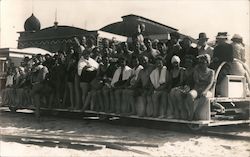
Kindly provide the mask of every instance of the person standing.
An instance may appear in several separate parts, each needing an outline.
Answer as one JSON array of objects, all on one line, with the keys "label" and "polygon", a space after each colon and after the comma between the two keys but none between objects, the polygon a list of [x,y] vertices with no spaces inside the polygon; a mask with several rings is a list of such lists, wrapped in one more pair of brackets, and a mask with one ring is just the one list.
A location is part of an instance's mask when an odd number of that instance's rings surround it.
[{"label": "person standing", "polygon": [[214,69],[217,69],[220,64],[224,61],[228,62],[232,62],[233,60],[233,49],[232,45],[227,43],[227,32],[219,32],[216,37],[216,44],[217,44],[215,48],[214,49],[213,59],[212,62],[213,62],[211,66],[213,70]]},{"label": "person standing", "polygon": [[242,61],[243,62],[245,62],[246,61],[245,56],[245,50],[242,37],[240,35],[236,34],[235,33],[231,40],[232,42],[232,44],[231,44],[233,48],[233,57]]},{"label": "person standing", "polygon": [[207,44],[208,39],[206,33],[203,32],[199,34],[198,43],[197,42],[198,55],[209,54],[212,59],[213,57],[213,51],[214,49],[210,46]]}]

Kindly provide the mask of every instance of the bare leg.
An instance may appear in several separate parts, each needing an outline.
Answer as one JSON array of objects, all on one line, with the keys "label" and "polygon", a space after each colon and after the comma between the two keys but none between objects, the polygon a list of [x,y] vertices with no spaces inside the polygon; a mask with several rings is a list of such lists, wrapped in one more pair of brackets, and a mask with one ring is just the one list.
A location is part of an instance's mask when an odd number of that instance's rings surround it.
[{"label": "bare leg", "polygon": [[104,97],[102,97],[103,99],[102,98],[105,107],[105,111],[108,112],[110,112],[111,108],[110,106],[112,105],[108,103],[110,103],[110,91],[107,89],[103,89],[102,91],[102,95],[100,95]]},{"label": "bare leg", "polygon": [[82,107],[82,111],[86,110],[87,108],[87,111],[90,105],[90,109],[91,111],[94,106],[91,106],[90,104],[92,96],[92,91],[91,91],[87,93],[86,99]]},{"label": "bare leg", "polygon": [[160,99],[160,103],[159,107],[160,111],[159,110],[160,116],[160,118],[164,118],[166,113],[167,107],[168,96],[167,92],[161,91]]},{"label": "bare leg", "polygon": [[147,97],[147,109],[146,113],[147,111],[147,116],[152,117],[153,115],[153,102],[152,97],[148,92]]},{"label": "bare leg", "polygon": [[158,91],[154,92],[153,96],[152,94],[153,106],[153,117],[158,117],[159,110],[160,102],[161,91]]},{"label": "bare leg", "polygon": [[110,112],[113,112],[111,113],[116,112],[116,108],[115,99],[115,90],[110,90],[110,94],[109,92],[110,96],[109,94],[110,98],[109,96],[110,100],[110,106],[111,104],[110,108]]},{"label": "bare leg", "polygon": [[81,105],[79,104],[81,104],[80,91],[80,86],[79,77],[76,73],[75,75],[74,82],[75,97],[75,107],[77,108],[78,106],[78,109]]},{"label": "bare leg", "polygon": [[73,88],[74,90],[73,83],[69,82],[68,81],[69,92],[70,96],[69,94],[70,98],[70,109],[73,109],[75,104],[74,101],[75,100],[74,97],[74,92]]},{"label": "bare leg", "polygon": [[194,101],[196,97],[197,99],[197,91],[193,90],[191,90],[188,94],[186,98],[186,99],[185,103],[188,111],[188,120],[192,120],[194,116],[195,107],[194,105]]},{"label": "bare leg", "polygon": [[[89,87],[88,83],[85,83],[81,82],[80,85],[82,97],[81,96],[82,100],[82,106],[84,106],[86,100],[85,100],[87,96]],[[76,110],[77,109],[81,108],[81,106],[76,106]]]},{"label": "bare leg", "polygon": [[121,100],[122,90],[120,89],[116,89],[114,95],[115,93],[115,105],[116,113],[121,113]]}]

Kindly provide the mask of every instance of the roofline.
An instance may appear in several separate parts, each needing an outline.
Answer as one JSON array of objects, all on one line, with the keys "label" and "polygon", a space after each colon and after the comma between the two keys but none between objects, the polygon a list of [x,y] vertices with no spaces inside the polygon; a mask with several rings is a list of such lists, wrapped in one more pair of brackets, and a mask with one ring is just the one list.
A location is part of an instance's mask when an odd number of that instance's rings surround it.
[{"label": "roofline", "polygon": [[160,23],[156,21],[154,21],[150,19],[137,15],[133,14],[129,14],[129,15],[122,16],[122,18],[127,18],[125,17],[133,16],[141,18],[145,20],[147,20],[154,23],[158,24],[162,26],[167,27],[171,29],[175,29],[173,30],[178,31],[178,29],[168,26],[164,24]]}]

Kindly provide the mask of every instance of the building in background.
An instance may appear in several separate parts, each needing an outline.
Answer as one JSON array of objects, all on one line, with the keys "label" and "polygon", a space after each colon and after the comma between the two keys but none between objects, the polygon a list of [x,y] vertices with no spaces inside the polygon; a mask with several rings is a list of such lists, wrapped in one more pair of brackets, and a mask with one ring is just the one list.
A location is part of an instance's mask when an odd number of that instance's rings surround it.
[{"label": "building in background", "polygon": [[[122,21],[113,23],[103,27],[99,30],[92,30],[92,31],[79,28],[71,26],[64,26],[58,25],[58,21],[55,21],[53,26],[41,29],[41,25],[39,20],[33,14],[24,22],[24,31],[18,32],[20,35],[18,39],[18,47],[19,49],[31,47],[36,47],[44,49],[51,52],[56,52],[60,50],[62,46],[68,43],[72,42],[72,38],[75,36],[93,36],[96,40],[97,44],[98,42],[97,38],[101,34],[107,34],[107,38],[113,35],[116,38],[120,39],[125,37],[129,40],[135,32],[137,28],[136,28],[138,24],[145,24],[145,31],[143,35],[147,38],[153,39],[165,40],[165,41],[169,39],[169,33],[176,31],[178,31],[178,29],[168,26],[146,18],[132,14],[128,15],[122,17]],[[181,34],[182,37],[186,35]],[[103,38],[104,36],[100,37]]]}]

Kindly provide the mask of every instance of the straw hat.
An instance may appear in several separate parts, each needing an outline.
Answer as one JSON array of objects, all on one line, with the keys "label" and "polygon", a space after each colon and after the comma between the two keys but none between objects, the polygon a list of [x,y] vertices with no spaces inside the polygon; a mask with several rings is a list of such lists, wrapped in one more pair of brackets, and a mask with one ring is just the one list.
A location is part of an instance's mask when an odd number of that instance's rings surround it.
[{"label": "straw hat", "polygon": [[227,32],[218,32],[217,37],[216,35],[216,39],[227,39],[228,36]]}]

